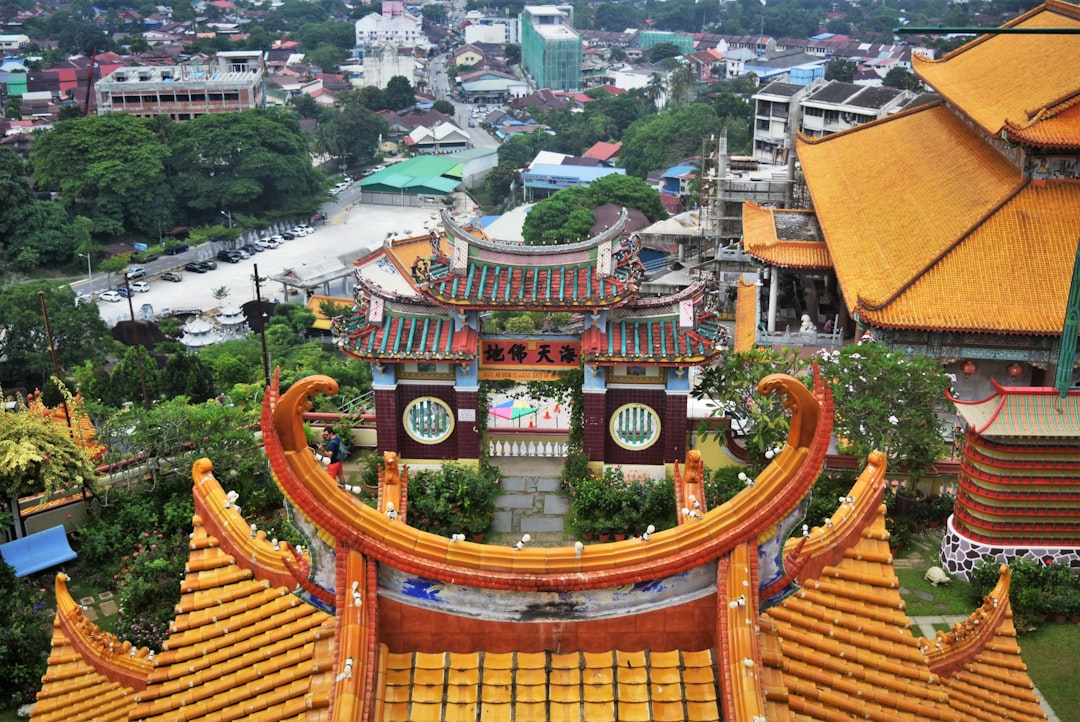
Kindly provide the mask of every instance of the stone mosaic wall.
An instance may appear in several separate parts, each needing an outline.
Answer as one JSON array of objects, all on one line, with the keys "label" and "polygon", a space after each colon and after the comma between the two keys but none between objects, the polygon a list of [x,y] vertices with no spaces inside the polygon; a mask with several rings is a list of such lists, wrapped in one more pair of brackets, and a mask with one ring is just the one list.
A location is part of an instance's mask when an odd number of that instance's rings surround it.
[{"label": "stone mosaic wall", "polygon": [[964,579],[969,579],[975,568],[982,559],[988,556],[993,557],[1003,563],[1007,563],[1016,558],[1025,557],[1032,560],[1052,561],[1058,564],[1065,564],[1073,568],[1080,568],[1080,548],[1072,547],[1049,546],[1033,547],[1006,545],[993,545],[975,541],[965,538],[955,529],[951,515],[947,524],[947,530],[943,539],[939,558],[942,568],[948,572]]}]

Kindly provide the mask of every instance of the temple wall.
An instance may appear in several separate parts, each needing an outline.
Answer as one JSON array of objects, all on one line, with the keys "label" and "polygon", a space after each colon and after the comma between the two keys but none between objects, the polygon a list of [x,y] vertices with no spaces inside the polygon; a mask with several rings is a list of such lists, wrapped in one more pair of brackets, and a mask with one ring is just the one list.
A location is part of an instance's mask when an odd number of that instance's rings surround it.
[{"label": "temple wall", "polygon": [[715,595],[709,595],[690,602],[639,614],[582,622],[550,621],[526,622],[502,622],[452,615],[411,606],[392,600],[379,598],[379,640],[395,653],[417,651],[428,653],[452,652],[467,653],[482,650],[494,653],[554,651],[563,653],[580,651],[601,652],[613,649],[667,651],[676,649],[698,651],[711,648],[714,640],[717,612]]}]

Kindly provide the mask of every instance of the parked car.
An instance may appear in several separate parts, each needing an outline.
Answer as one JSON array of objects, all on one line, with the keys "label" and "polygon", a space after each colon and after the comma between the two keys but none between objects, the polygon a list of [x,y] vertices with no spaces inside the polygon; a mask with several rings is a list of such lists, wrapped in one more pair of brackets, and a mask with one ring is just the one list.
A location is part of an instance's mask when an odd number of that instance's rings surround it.
[{"label": "parked car", "polygon": [[172,271],[167,271],[161,275],[161,279],[165,281],[176,282],[182,281],[182,275],[180,272]]},{"label": "parked car", "polygon": [[248,259],[253,255],[243,247],[241,247],[234,250],[233,252],[239,255],[243,259]]},{"label": "parked car", "polygon": [[150,289],[150,285],[146,282],[142,281],[138,281],[130,284],[130,286],[132,291],[140,293],[147,293]]},{"label": "parked car", "polygon": [[286,240],[291,240],[296,239],[297,235],[291,231],[285,231],[280,235]]},{"label": "parked car", "polygon": [[90,303],[92,302],[94,298],[92,294],[87,294],[84,293],[76,295],[75,300],[75,306],[77,307],[80,305]]},{"label": "parked car", "polygon": [[144,267],[140,266],[130,266],[125,274],[126,278],[132,280],[146,277],[146,271]]},{"label": "parked car", "polygon": [[297,227],[306,233],[305,234],[309,235],[314,233],[316,229],[308,224],[303,224]]},{"label": "parked car", "polygon": [[250,243],[242,245],[241,249],[247,251],[250,256],[263,251],[264,249],[260,247],[253,243]]},{"label": "parked car", "polygon": [[378,172],[386,169],[386,166],[382,164],[377,164],[379,165],[376,165],[371,168],[374,172]]},{"label": "parked car", "polygon": [[179,244],[166,245],[164,249],[164,255],[177,255],[185,252],[189,249],[189,245],[185,243],[177,243]]},{"label": "parked car", "polygon": [[153,253],[148,253],[146,254],[133,254],[129,257],[131,262],[142,263],[149,263],[160,258],[159,254]]},{"label": "parked car", "polygon": [[129,291],[128,287],[122,286],[118,286],[114,291],[122,298],[127,298],[133,296],[133,291]]},{"label": "parked car", "polygon": [[269,243],[269,239],[264,239],[260,238],[251,242],[261,251],[267,250],[272,247]]},{"label": "parked car", "polygon": [[207,273],[209,269],[201,262],[190,262],[184,265],[184,270],[189,272],[202,274],[203,273]]},{"label": "parked car", "polygon": [[230,263],[238,263],[243,257],[235,251],[229,250],[222,250],[217,253],[217,259]]},{"label": "parked car", "polygon": [[208,270],[216,270],[218,264],[212,259],[205,259],[198,262],[202,263]]},{"label": "parked car", "polygon": [[122,298],[120,294],[113,290],[107,290],[99,294],[98,298],[103,301],[109,302],[111,303],[120,302]]},{"label": "parked car", "polygon": [[275,242],[279,244],[283,243],[285,239],[282,235],[278,234],[271,236],[270,240]]}]

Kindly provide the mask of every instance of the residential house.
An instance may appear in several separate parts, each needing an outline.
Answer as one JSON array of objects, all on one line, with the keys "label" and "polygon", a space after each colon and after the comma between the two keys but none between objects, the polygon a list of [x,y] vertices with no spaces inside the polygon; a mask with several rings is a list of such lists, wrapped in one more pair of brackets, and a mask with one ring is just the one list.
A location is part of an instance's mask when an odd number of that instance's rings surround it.
[{"label": "residential house", "polygon": [[450,122],[443,121],[430,127],[424,126],[419,126],[413,129],[404,139],[405,145],[413,152],[419,155],[441,155],[466,150],[470,147],[470,139],[468,133]]},{"label": "residential house", "polygon": [[584,152],[583,157],[595,159],[610,166],[614,166],[614,163],[621,150],[622,142],[620,141],[612,143],[599,141]]},{"label": "residential house", "polygon": [[593,158],[577,157],[549,151],[541,151],[521,173],[526,202],[542,199],[564,188],[587,185],[598,178],[615,173],[625,175],[625,169],[610,167]]}]

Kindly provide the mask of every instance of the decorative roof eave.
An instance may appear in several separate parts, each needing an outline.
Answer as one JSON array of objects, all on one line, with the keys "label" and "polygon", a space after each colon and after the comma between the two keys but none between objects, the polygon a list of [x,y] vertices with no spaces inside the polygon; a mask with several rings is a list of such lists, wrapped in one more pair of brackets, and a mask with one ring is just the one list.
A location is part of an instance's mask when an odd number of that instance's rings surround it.
[{"label": "decorative roof eave", "polygon": [[1041,109],[1025,121],[1006,120],[999,136],[1008,142],[1044,149],[1066,149],[1075,150],[1080,144],[1080,91],[1075,91],[1059,101]]},{"label": "decorative roof eave", "polygon": [[[955,398],[950,395],[946,396],[956,407],[959,414],[969,425],[971,432],[982,436],[996,425],[1015,399],[1023,399],[1048,401],[1056,406],[1068,402],[1066,408],[1059,414],[1069,427],[1080,428],[1080,424],[1075,419],[1074,415],[1080,403],[1080,389],[1071,389],[1063,400],[1055,387],[1006,387],[991,379],[993,394],[985,399],[969,401]],[[1047,427],[1047,419],[1037,412],[1026,436],[1037,436],[1041,438],[1076,438],[1076,432],[1069,433],[1065,430],[1060,430]],[[1045,429],[1043,434],[1034,433]],[[997,436],[991,432],[989,436]]]},{"label": "decorative roof eave", "polygon": [[[743,245],[745,253],[769,265],[787,268],[813,270],[824,270],[832,268],[832,262],[827,245],[823,241],[811,240],[780,239],[777,231],[775,217],[777,210],[764,207],[751,201],[745,201],[743,205],[743,226],[744,230]],[[796,213],[813,215],[812,211],[782,209],[783,213]]]},{"label": "decorative roof eave", "polygon": [[948,632],[939,631],[934,640],[928,640],[924,637],[919,637],[920,646],[926,654],[932,671],[942,677],[950,677],[966,665],[993,640],[999,629],[1011,613],[1009,601],[1011,570],[1006,564],[999,567],[999,579],[995,586],[986,596],[981,606],[964,621],[954,624]]},{"label": "decorative roof eave", "polygon": [[612,356],[582,354],[583,362],[589,365],[602,367],[639,364],[647,364],[667,368],[681,368],[691,366],[701,366],[709,363],[717,358],[721,352],[717,349],[707,354],[690,356],[660,357]]},{"label": "decorative roof eave", "polygon": [[[239,567],[250,570],[255,578],[268,580],[275,586],[296,587],[297,580],[285,561],[290,556],[289,543],[268,539],[264,530],[256,530],[254,524],[249,526],[236,505],[228,496],[212,472],[212,463],[207,457],[196,461],[192,468],[195,514],[199,516],[208,536],[216,539],[221,548],[231,556]],[[306,558],[306,562],[310,567],[310,558]]]},{"label": "decorative roof eave", "polygon": [[[391,519],[338,488],[309,452],[301,414],[312,405],[308,397],[316,393],[337,394],[337,383],[325,375],[300,379],[279,399],[277,373],[265,398],[261,423],[268,459],[284,491],[311,520],[340,542],[376,560],[435,579],[484,588],[512,588],[528,591],[604,588],[686,571],[725,555],[738,543],[758,538],[790,512],[809,490],[823,463],[831,430],[831,419],[822,419],[819,398],[794,378],[775,373],[758,384],[760,393],[783,393],[792,416],[787,445],[758,476],[754,485],[694,523],[655,533],[644,550],[640,543],[620,542],[602,552],[578,555],[573,547],[516,550],[467,542],[451,543],[449,539],[424,532]],[[820,392],[828,400],[827,387]]]},{"label": "decorative roof eave", "polygon": [[674,305],[683,300],[691,299],[698,302],[703,298],[708,285],[702,280],[695,280],[689,285],[672,294],[662,296],[638,297],[627,304],[627,309],[650,308]]},{"label": "decorative roof eave", "polygon": [[[454,318],[438,317],[432,329],[431,318],[424,318],[421,326],[421,317],[387,312],[381,325],[369,324],[355,331],[350,331],[344,335],[338,349],[350,357],[371,362],[390,363],[420,360],[451,362],[464,362],[474,360],[478,354],[478,331],[467,324],[456,331]],[[410,330],[405,332],[406,325]]]},{"label": "decorative roof eave", "polygon": [[728,670],[720,678],[724,699],[723,709],[726,717],[731,713],[731,719],[746,722],[766,719],[764,681],[760,635],[750,631],[758,622],[758,604],[757,543],[742,543],[734,548],[728,558],[721,560],[721,565],[728,568],[718,576],[718,604],[717,643],[718,655],[727,655],[718,659],[718,668]]},{"label": "decorative roof eave", "polygon": [[[792,554],[802,545],[799,556],[802,567],[800,578],[818,578],[824,567],[837,565],[843,557],[845,550],[854,546],[871,524],[875,515],[884,514],[885,475],[887,466],[885,454],[875,451],[868,456],[867,464],[846,497],[825,524],[808,529],[805,537],[788,539],[785,545],[785,554]],[[874,560],[883,563],[891,563],[891,558]]]},{"label": "decorative roof eave", "polygon": [[559,302],[547,303],[535,300],[507,301],[503,303],[483,302],[473,298],[454,298],[428,292],[430,298],[448,308],[486,311],[513,310],[551,312],[564,312],[577,313],[589,311],[596,311],[621,307],[638,298],[637,289],[628,288],[618,295],[601,301],[585,301],[573,303]]},{"label": "decorative roof eave", "polygon": [[103,631],[85,616],[81,607],[72,597],[66,585],[68,578],[62,571],[55,576],[55,593],[57,606],[56,621],[82,660],[107,679],[133,691],[146,690],[149,675],[154,666],[149,657],[150,651],[145,647],[135,650],[130,642],[121,642],[115,635]]}]

